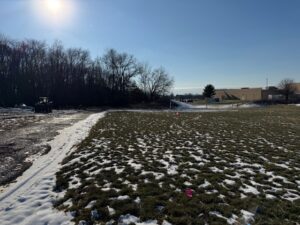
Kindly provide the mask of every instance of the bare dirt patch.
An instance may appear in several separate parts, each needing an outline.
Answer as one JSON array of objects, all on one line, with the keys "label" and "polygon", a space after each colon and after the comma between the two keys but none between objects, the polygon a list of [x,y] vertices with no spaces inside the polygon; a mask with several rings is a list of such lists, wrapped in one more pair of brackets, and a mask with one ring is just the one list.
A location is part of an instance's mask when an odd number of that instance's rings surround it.
[{"label": "bare dirt patch", "polygon": [[42,114],[35,114],[32,112],[27,110],[11,109],[0,109],[0,186],[5,185],[14,180],[30,167],[33,161],[41,155],[46,154],[52,150],[50,146],[43,143],[50,140],[57,135],[57,131],[78,121],[88,116],[90,113],[69,110],[63,111],[54,111],[53,113],[44,115]]}]

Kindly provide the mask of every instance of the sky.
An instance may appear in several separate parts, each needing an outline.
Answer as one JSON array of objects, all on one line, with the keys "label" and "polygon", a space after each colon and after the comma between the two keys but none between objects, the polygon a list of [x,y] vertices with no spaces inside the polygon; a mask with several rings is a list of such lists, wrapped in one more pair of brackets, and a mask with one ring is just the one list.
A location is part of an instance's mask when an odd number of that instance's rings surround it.
[{"label": "sky", "polygon": [[142,62],[148,62],[153,68],[163,66],[175,80],[173,93],[200,93],[206,84],[211,83],[217,88],[266,87],[266,78],[269,85],[277,85],[282,78],[291,78],[300,83],[300,0],[294,0],[0,0],[0,33],[10,38],[19,40],[26,39],[36,39],[47,42],[50,46],[55,40],[60,40],[67,47],[81,47],[90,51],[92,57],[100,56],[109,48],[114,48],[119,51],[132,54]]}]

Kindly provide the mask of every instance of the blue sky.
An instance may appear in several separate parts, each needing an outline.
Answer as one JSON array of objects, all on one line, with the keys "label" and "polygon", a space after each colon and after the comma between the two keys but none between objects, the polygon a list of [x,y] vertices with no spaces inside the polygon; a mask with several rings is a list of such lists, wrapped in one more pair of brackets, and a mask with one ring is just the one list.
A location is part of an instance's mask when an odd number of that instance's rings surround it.
[{"label": "blue sky", "polygon": [[133,54],[141,61],[147,62],[154,67],[164,66],[175,79],[175,93],[190,92],[197,93],[208,83],[212,83],[218,88],[243,87],[265,87],[267,77],[270,85],[277,85],[282,78],[288,77],[300,82],[300,1],[294,0],[159,0],[59,0],[65,2],[63,12],[59,12],[55,15],[39,3],[46,0],[0,0],[0,33],[15,39],[31,38],[43,40],[50,44],[55,40],[60,40],[68,47],[81,47],[89,50],[92,56],[102,55],[106,49],[113,48]]}]

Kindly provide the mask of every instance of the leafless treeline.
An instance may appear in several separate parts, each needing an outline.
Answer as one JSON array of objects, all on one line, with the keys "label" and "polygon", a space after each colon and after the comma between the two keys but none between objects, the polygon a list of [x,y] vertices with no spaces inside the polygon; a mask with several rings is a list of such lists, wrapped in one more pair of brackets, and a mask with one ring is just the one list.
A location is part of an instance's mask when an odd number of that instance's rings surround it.
[{"label": "leafless treeline", "polygon": [[47,96],[52,100],[56,106],[78,106],[123,105],[145,101],[152,101],[164,95],[168,94],[173,84],[173,81],[163,68],[156,69],[152,70],[149,66],[141,64],[135,57],[126,53],[119,53],[113,49],[108,50],[103,56],[95,59],[91,59],[89,52],[80,48],[73,48],[65,49],[63,45],[57,41],[50,46],[43,42],[35,40],[16,41],[0,36],[0,106],[12,106],[16,104],[23,103],[30,105],[34,104],[40,96]]}]

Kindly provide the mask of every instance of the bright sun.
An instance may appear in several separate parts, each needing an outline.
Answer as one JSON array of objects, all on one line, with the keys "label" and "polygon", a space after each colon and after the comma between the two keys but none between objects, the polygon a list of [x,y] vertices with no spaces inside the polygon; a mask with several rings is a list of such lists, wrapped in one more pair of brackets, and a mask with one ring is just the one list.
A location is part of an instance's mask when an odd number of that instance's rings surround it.
[{"label": "bright sun", "polygon": [[50,25],[57,28],[63,26],[70,24],[73,20],[74,10],[74,1],[72,0],[32,0],[35,11],[40,19],[46,24]]},{"label": "bright sun", "polygon": [[45,1],[45,5],[47,9],[47,11],[48,9],[50,13],[56,13],[54,14],[61,13],[62,9],[64,8],[63,5],[63,0],[47,0]]}]

